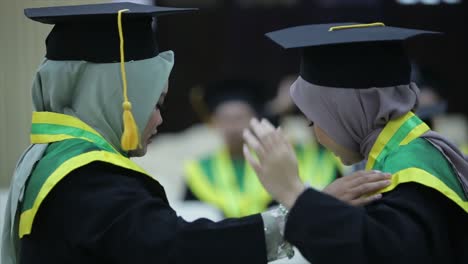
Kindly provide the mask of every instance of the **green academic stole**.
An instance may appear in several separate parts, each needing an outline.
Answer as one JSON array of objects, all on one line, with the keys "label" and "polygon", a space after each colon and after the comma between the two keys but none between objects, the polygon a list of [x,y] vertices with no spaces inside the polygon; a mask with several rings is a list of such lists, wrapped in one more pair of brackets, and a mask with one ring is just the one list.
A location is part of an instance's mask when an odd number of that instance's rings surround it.
[{"label": "green academic stole", "polygon": [[20,238],[31,233],[34,219],[41,205],[41,204],[57,183],[74,170],[95,161],[99,161],[108,163],[151,177],[145,171],[123,154],[119,152],[92,128],[77,118],[67,115],[49,112],[33,112],[31,134],[31,144],[49,144],[44,156],[39,160],[29,178],[26,188],[22,204],[19,225],[19,236]]},{"label": "green academic stole", "polygon": [[236,177],[236,172],[234,166],[227,150],[223,149],[208,159],[189,162],[186,167],[186,171],[187,183],[192,192],[202,201],[212,204],[221,209],[227,217],[239,217],[261,212],[266,209],[271,199],[257,178],[255,173],[251,167],[246,161],[243,172],[244,178],[243,188],[242,189]]},{"label": "green academic stole", "polygon": [[429,127],[410,111],[405,115],[388,123],[379,135],[370,152],[366,166],[366,170],[377,170],[392,173],[392,184],[380,192],[387,192],[392,190],[400,184],[411,182],[418,183],[436,190],[454,202],[468,213],[468,200],[457,177],[456,173],[449,162],[438,149],[420,136],[429,131]]},{"label": "green academic stole", "polygon": [[336,156],[332,152],[320,147],[316,142],[307,142],[309,143],[295,145],[294,148],[297,156],[299,169],[299,174],[303,182],[307,183],[313,188],[321,190],[327,186],[336,179],[337,173],[341,171],[342,165]]}]

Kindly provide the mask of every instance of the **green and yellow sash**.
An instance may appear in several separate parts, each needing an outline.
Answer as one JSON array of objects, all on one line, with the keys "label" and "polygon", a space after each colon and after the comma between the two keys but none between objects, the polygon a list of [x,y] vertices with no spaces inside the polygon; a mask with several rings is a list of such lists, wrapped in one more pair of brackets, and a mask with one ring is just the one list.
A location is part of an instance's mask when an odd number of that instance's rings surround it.
[{"label": "green and yellow sash", "polygon": [[31,142],[33,144],[47,143],[49,145],[43,157],[37,164],[28,181],[26,188],[21,211],[19,223],[19,236],[20,238],[31,233],[34,219],[41,205],[41,204],[57,183],[74,170],[95,161],[99,161],[108,163],[151,177],[141,168],[122,153],[119,152],[92,128],[77,118],[67,115],[49,112],[34,112],[32,117]]},{"label": "green and yellow sash", "polygon": [[[209,158],[198,161],[197,160],[189,162],[186,167],[186,174],[188,186],[191,190],[200,200],[214,205],[222,210],[227,217],[239,217],[253,214],[261,212],[266,209],[271,200],[271,198],[258,180],[255,173],[251,167],[246,161],[244,164],[243,171],[236,173],[236,169],[230,156],[226,149],[222,149]],[[241,177],[236,176],[241,173]]]},{"label": "green and yellow sash", "polygon": [[468,155],[468,144],[462,144],[460,147],[460,149],[464,155]]},{"label": "green and yellow sash", "polygon": [[[208,158],[189,162],[186,168],[187,184],[196,197],[203,201],[214,205],[222,210],[227,217],[239,217],[264,211],[272,200],[258,180],[252,168],[247,163],[243,164],[242,171],[236,170],[237,166],[230,156],[226,149],[222,149]],[[317,189],[322,189],[334,180],[340,167],[339,162],[333,154],[321,148],[313,142],[294,146],[298,158],[299,170],[302,180]]]},{"label": "green and yellow sash", "polygon": [[448,160],[430,143],[422,138],[419,137],[429,130],[429,127],[410,111],[405,115],[388,123],[378,137],[370,152],[366,166],[367,171],[371,169],[392,173],[392,184],[380,192],[387,192],[392,190],[400,184],[404,183],[413,182],[421,184],[436,190],[454,202],[468,213],[468,200],[464,193],[456,174]]},{"label": "green and yellow sash", "polygon": [[299,168],[299,174],[303,182],[304,182],[314,188],[321,190],[327,186],[337,178],[338,173],[342,173],[342,165],[338,158],[331,152],[319,146],[316,142],[312,141],[304,144],[298,144],[294,146],[295,152],[297,156]]}]

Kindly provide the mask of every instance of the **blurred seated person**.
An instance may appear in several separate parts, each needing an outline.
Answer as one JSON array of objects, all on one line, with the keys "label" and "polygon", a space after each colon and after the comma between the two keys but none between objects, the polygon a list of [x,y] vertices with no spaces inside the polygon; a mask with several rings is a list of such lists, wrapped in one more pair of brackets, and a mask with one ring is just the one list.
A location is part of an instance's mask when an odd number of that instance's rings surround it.
[{"label": "blurred seated person", "polygon": [[[289,94],[285,94],[280,88],[276,97],[265,105],[265,86],[259,82],[248,80],[222,80],[209,85],[203,90],[193,90],[192,101],[195,109],[203,120],[220,133],[224,143],[218,150],[199,159],[190,160],[185,167],[185,174],[187,187],[185,201],[198,200],[215,206],[220,209],[225,217],[240,217],[260,212],[276,203],[266,192],[258,180],[253,170],[245,160],[242,151],[243,140],[242,135],[243,130],[249,126],[249,120],[253,117],[264,117],[275,122],[280,122],[291,106]],[[321,190],[340,176],[342,167],[340,161],[330,152],[315,141],[312,128],[306,127],[307,140],[294,142],[296,154],[298,158],[301,177],[305,184]],[[284,105],[279,106],[278,101]]]}]

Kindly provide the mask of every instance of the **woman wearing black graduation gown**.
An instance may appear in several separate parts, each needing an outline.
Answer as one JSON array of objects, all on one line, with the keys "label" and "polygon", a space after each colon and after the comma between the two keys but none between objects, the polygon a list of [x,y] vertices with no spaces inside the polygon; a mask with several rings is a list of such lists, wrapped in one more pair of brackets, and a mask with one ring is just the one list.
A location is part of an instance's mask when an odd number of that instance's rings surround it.
[{"label": "woman wearing black graduation gown", "polygon": [[[244,153],[268,191],[280,202],[290,209],[285,228],[285,239],[297,246],[303,255],[314,264],[329,263],[468,263],[468,195],[468,163],[457,148],[422,122],[412,111],[417,107],[418,91],[416,84],[410,82],[410,65],[402,45],[402,40],[416,35],[433,33],[422,31],[388,27],[379,23],[368,25],[332,24],[303,26],[269,33],[270,38],[286,48],[303,48],[300,76],[291,87],[291,95],[295,103],[310,121],[314,122],[314,130],[319,142],[334,152],[347,166],[367,159],[366,169],[376,169],[392,174],[392,184],[382,191],[383,198],[362,208],[351,206],[325,194],[302,186],[297,175],[297,162],[289,145],[280,131],[265,121],[252,120],[251,129],[244,132],[246,143]],[[248,146],[258,154],[258,161],[252,156]]]},{"label": "woman wearing black graduation gown", "polygon": [[152,17],[161,14],[186,11],[185,9],[168,8],[125,3],[25,9],[26,16],[37,21],[55,25],[46,41],[47,55],[37,71],[33,86],[34,113],[32,119],[31,146],[23,155],[17,166],[11,187],[2,246],[2,263],[262,263],[284,256],[279,246],[283,243],[272,212],[218,222],[202,219],[189,223],[180,218],[169,205],[163,187],[128,158],[143,155],[162,120],[160,108],[168,91],[167,81],[174,62],[174,54],[170,51],[158,53],[152,28]]}]

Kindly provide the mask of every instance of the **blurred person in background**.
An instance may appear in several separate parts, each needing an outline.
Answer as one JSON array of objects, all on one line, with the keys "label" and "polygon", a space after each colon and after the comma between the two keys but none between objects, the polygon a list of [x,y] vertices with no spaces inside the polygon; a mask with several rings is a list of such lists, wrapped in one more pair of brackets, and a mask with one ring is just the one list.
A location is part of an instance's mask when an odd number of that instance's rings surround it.
[{"label": "blurred person in background", "polygon": [[[250,80],[233,79],[214,82],[201,91],[197,87],[193,89],[192,101],[194,109],[207,124],[220,134],[223,139],[224,143],[219,150],[210,155],[188,161],[186,165],[186,175],[187,188],[185,200],[198,200],[213,205],[220,209],[226,217],[239,217],[260,212],[276,204],[260,183],[250,165],[246,162],[242,152],[243,141],[242,133],[249,125],[249,121],[254,117],[277,121],[282,119],[290,109],[292,102],[288,93],[284,93],[285,84],[279,89],[277,97],[269,103],[269,107],[265,107],[266,98],[263,94],[265,88],[261,82]],[[304,143],[295,143],[295,148],[299,161],[301,179],[305,184],[328,193],[355,205],[362,205],[379,198],[381,195],[367,195],[387,186],[389,176],[375,172],[359,172],[329,185],[340,176],[341,166],[337,158],[329,151],[322,147],[313,140],[313,132],[311,128],[307,128],[309,139]],[[352,192],[345,191],[351,185]]]},{"label": "blurred person in background", "polygon": [[245,160],[242,151],[243,140],[242,135],[243,130],[248,127],[250,119],[254,117],[262,117],[263,95],[264,86],[259,81],[240,79],[226,79],[210,83],[201,91],[191,91],[203,93],[201,97],[192,99],[193,107],[199,114],[200,118],[220,134],[224,144],[215,152],[199,159],[189,160],[185,166],[185,174],[187,186],[185,200],[199,200],[213,205],[220,209],[225,217],[240,217],[260,212],[268,208],[272,200],[258,180],[254,172]]}]

